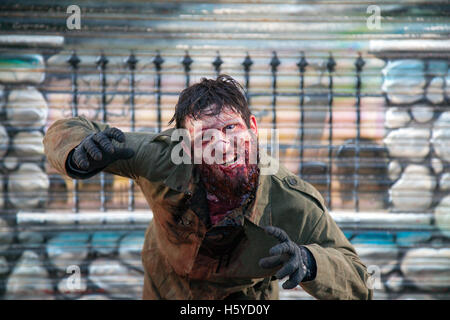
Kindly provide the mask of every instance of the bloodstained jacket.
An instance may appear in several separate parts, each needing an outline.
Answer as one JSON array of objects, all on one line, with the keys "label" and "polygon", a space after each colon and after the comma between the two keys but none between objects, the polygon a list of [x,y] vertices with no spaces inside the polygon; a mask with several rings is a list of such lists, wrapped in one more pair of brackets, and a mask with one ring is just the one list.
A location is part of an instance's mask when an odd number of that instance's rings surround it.
[{"label": "bloodstained jacket", "polygon": [[112,141],[115,146],[132,148],[136,154],[130,159],[116,161],[105,168],[87,173],[71,171],[67,166],[68,155],[87,135],[108,128],[108,124],[88,120],[82,116],[58,120],[49,127],[43,140],[47,160],[61,174],[78,179],[86,179],[102,171],[133,179],[141,189],[153,213],[153,218],[147,229],[142,254],[143,269],[145,270],[143,299],[278,299],[278,282],[273,275],[278,269],[261,269],[258,264],[259,259],[268,256],[269,249],[278,242],[260,227],[272,225],[285,230],[291,239],[300,245],[306,246],[315,258],[317,269],[315,280],[300,283],[302,288],[317,299],[372,299],[372,290],[366,286],[369,276],[366,268],[347,239],[331,217],[320,194],[315,188],[292,173],[280,164],[277,174],[260,175],[256,196],[244,213],[243,235],[236,247],[227,257],[212,257],[201,253],[202,245],[213,230],[204,224],[195,209],[198,204],[192,201],[199,190],[199,178],[191,164],[174,164],[171,159],[171,153],[177,142],[171,140],[172,128],[157,134],[139,132],[125,133],[126,141],[122,143]]}]

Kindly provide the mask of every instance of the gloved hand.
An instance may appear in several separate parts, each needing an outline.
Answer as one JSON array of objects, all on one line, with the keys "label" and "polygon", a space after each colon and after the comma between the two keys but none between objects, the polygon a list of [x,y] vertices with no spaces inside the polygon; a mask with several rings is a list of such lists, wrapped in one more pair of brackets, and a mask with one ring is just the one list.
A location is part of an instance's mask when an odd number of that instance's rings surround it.
[{"label": "gloved hand", "polygon": [[123,132],[117,128],[111,127],[113,128],[108,128],[100,132],[94,133],[86,137],[74,150],[72,156],[68,159],[70,166],[83,171],[90,172],[100,168],[104,168],[113,162],[120,159],[128,159],[134,156],[134,151],[129,148],[118,148],[113,146],[112,139],[122,143],[125,142],[125,136]]},{"label": "gloved hand", "polygon": [[314,279],[316,275],[316,267],[315,260],[311,253],[304,246],[300,246],[291,240],[285,231],[279,228],[271,226],[270,226],[263,228],[268,234],[276,237],[281,243],[273,247],[268,251],[271,256],[260,259],[259,264],[262,268],[274,268],[282,264],[282,266],[275,275],[279,280],[289,275],[289,279],[283,283],[282,287],[285,289],[293,289],[303,281],[309,281]]}]

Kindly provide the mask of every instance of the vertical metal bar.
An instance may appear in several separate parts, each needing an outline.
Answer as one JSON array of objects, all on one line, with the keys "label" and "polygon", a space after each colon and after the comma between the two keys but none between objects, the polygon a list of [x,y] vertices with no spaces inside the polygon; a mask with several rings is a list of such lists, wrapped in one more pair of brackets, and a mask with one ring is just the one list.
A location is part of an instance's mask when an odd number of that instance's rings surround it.
[{"label": "vertical metal bar", "polygon": [[[67,61],[70,65],[72,70],[71,71],[72,93],[72,101],[71,103],[72,117],[78,117],[78,84],[77,80],[78,72],[78,67],[80,60],[77,55],[75,51],[73,51],[72,55]],[[74,191],[73,194],[73,201],[74,205],[72,209],[73,212],[78,213],[79,211],[79,183],[78,179],[74,179],[73,182]]]},{"label": "vertical metal bar", "polygon": [[185,54],[184,59],[183,57],[182,63],[184,67],[185,75],[185,87],[188,87],[190,84],[190,73],[191,69],[190,67],[193,62],[193,61],[189,55],[188,51],[186,51]]},{"label": "vertical metal bar", "polygon": [[162,128],[161,111],[161,71],[164,60],[161,56],[159,51],[157,51],[157,54],[153,60],[153,64],[155,65],[156,73],[156,93],[157,115],[157,126],[158,132],[161,132]]},{"label": "vertical metal bar", "polygon": [[331,211],[332,207],[332,168],[333,164],[332,160],[333,152],[333,115],[332,111],[333,99],[333,77],[332,73],[334,72],[336,64],[335,60],[333,58],[331,52],[327,63],[328,77],[329,81],[328,88],[328,103],[329,125],[329,130],[328,135],[329,133],[328,150],[328,163],[327,186],[327,197],[328,207]]},{"label": "vertical metal bar", "polygon": [[276,89],[277,85],[277,69],[280,64],[280,62],[275,51],[273,51],[273,53],[272,58],[270,62],[272,75],[272,115],[273,129],[277,129],[276,105],[276,101],[277,93]]},{"label": "vertical metal bar", "polygon": [[[131,132],[135,132],[135,71],[136,65],[138,61],[133,53],[127,58],[126,63],[130,71],[129,76],[130,98],[131,128]],[[135,200],[134,189],[134,180],[129,178],[128,207],[128,211],[134,211]]]},{"label": "vertical metal bar", "polygon": [[354,169],[354,178],[353,195],[355,206],[355,211],[359,213],[359,179],[360,157],[360,140],[361,132],[360,128],[361,124],[361,112],[360,108],[361,98],[361,72],[365,62],[362,58],[360,52],[356,62],[355,60],[356,74],[356,137],[355,146]]},{"label": "vertical metal bar", "polygon": [[300,99],[299,103],[300,107],[300,129],[299,127],[300,135],[300,146],[299,155],[300,159],[299,164],[299,169],[298,171],[300,176],[303,177],[302,168],[303,170],[304,156],[304,123],[305,125],[304,119],[305,115],[304,108],[304,74],[306,67],[308,64],[306,60],[303,52],[302,51],[300,60],[297,64],[300,74],[300,82],[299,86],[300,92]]},{"label": "vertical metal bar", "polygon": [[251,111],[250,105],[251,105],[249,92],[250,76],[250,69],[253,63],[253,62],[250,57],[248,51],[246,57],[242,63],[243,67],[244,67],[245,77],[245,95],[248,105]]},{"label": "vertical metal bar", "polygon": [[212,63],[212,65],[214,66],[216,73],[217,78],[220,74],[221,70],[221,65],[223,64],[223,60],[221,59],[219,51],[217,51],[217,55],[215,60]]},{"label": "vertical metal bar", "polygon": [[[102,122],[105,123],[107,122],[107,113],[106,106],[107,102],[106,91],[107,84],[106,77],[106,72],[105,74],[106,66],[109,61],[105,56],[103,51],[100,56],[97,60],[97,67],[100,72],[101,94],[101,104]],[[100,181],[101,185],[100,196],[101,205],[100,210],[105,213],[106,207],[105,202],[106,204],[105,189],[105,174],[102,170],[100,173]]]}]

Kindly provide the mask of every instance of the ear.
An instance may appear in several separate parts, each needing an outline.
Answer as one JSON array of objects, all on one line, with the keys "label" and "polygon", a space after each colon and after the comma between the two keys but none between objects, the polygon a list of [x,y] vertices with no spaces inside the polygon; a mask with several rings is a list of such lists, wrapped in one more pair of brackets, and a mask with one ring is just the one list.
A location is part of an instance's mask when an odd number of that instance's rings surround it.
[{"label": "ear", "polygon": [[258,133],[258,127],[256,117],[254,115],[250,115],[250,120],[249,118],[250,125],[250,129],[257,137]]}]

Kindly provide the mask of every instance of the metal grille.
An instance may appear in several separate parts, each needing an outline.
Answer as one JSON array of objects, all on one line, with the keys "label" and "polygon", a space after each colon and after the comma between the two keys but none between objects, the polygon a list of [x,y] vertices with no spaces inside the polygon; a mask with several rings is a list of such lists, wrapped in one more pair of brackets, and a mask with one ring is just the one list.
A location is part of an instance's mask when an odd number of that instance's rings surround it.
[{"label": "metal grille", "polygon": [[[308,66],[308,59],[304,52],[298,55],[298,89],[294,92],[279,92],[277,82],[279,74],[278,67],[282,63],[274,50],[269,63],[270,67],[271,87],[267,92],[252,92],[252,67],[254,63],[249,53],[241,63],[245,81],[246,96],[252,109],[252,97],[269,97],[271,101],[270,109],[272,129],[277,129],[280,124],[277,120],[277,100],[281,97],[295,97],[298,101],[298,110],[300,114],[300,121],[296,140],[291,143],[280,143],[280,150],[295,149],[299,151],[298,173],[300,177],[314,184],[323,185],[321,189],[329,208],[333,210],[332,193],[332,180],[339,175],[334,170],[334,162],[341,167],[351,167],[353,171],[350,175],[352,179],[352,188],[350,192],[353,199],[353,209],[359,212],[360,150],[382,150],[383,147],[373,144],[365,144],[361,142],[361,99],[365,97],[381,97],[379,93],[361,93],[362,84],[361,76],[365,62],[361,54],[354,60],[354,87],[353,92],[335,92],[333,78],[337,64],[331,53],[325,62],[328,85],[324,92],[309,92],[305,85],[305,73]],[[71,108],[72,116],[78,116],[78,95],[95,95],[100,96],[100,102],[95,113],[97,119],[103,122],[109,122],[107,96],[112,95],[124,95],[129,97],[126,112],[129,118],[129,127],[131,131],[136,131],[135,106],[135,97],[139,95],[154,95],[157,116],[156,127],[151,129],[161,131],[164,124],[162,120],[161,97],[169,95],[178,95],[180,92],[168,91],[162,88],[161,82],[164,77],[164,56],[158,51],[152,59],[154,70],[155,86],[145,91],[136,91],[135,84],[136,65],[140,57],[133,53],[124,58],[124,67],[128,73],[129,90],[116,90],[108,87],[108,58],[103,52],[98,56],[96,63],[100,86],[97,90],[80,90],[78,82],[79,65],[81,61],[74,51],[66,62],[71,74],[71,92],[66,92],[59,90],[46,90],[47,94],[52,93],[71,94]],[[336,144],[333,140],[333,104],[335,97],[350,97],[355,99],[354,109],[356,134],[353,140],[345,144]],[[318,98],[326,101],[326,122],[324,126],[328,134],[325,144],[309,143],[305,139],[305,96]],[[191,65],[196,62],[187,51],[180,62],[184,68],[185,86],[191,85]],[[307,149],[326,150],[326,157],[315,162],[305,162],[304,154]],[[100,177],[100,211],[106,211],[105,180],[105,173],[101,172]],[[78,213],[80,204],[79,182],[74,180],[73,193],[73,211]],[[132,212],[135,208],[135,190],[133,181],[130,181],[128,191],[128,210]],[[223,61],[218,51],[216,58],[211,57],[211,64],[216,76],[222,72]],[[349,163],[347,158],[338,159],[338,150],[353,150],[354,154]],[[267,114],[270,110],[264,110],[259,112],[260,119],[263,112]],[[382,184],[387,182],[380,180],[375,183]],[[377,159],[368,159],[372,162]],[[377,164],[371,163],[372,167]],[[258,112],[254,111],[258,117]]]},{"label": "metal grille", "polygon": [[[213,77],[222,72],[235,77],[247,88],[246,95],[261,127],[280,130],[280,160],[293,172],[317,187],[329,204],[332,216],[368,267],[379,266],[382,287],[375,290],[375,299],[448,299],[448,224],[438,218],[449,210],[442,198],[449,194],[439,186],[429,191],[433,199],[431,205],[410,209],[415,199],[404,189],[396,199],[404,200],[398,206],[387,195],[402,177],[386,177],[386,162],[399,165],[403,174],[409,164],[417,164],[429,170],[436,183],[449,169],[449,161],[443,161],[438,174],[433,164],[435,153],[430,142],[430,152],[424,159],[389,157],[382,140],[397,129],[385,126],[389,111],[397,107],[406,110],[413,119],[400,129],[434,125],[441,114],[448,110],[448,92],[438,105],[424,100],[430,81],[448,73],[449,1],[333,1],[243,1],[227,0],[216,2],[169,0],[162,2],[134,0],[76,1],[81,9],[81,30],[67,30],[67,6],[74,4],[72,0],[2,0],[0,4],[0,56],[27,59],[28,54],[40,56],[43,77],[32,81],[11,81],[4,64],[0,66],[0,90],[1,120],[9,135],[8,151],[0,161],[3,177],[4,208],[0,223],[0,298],[82,298],[140,298],[143,275],[140,252],[144,238],[144,231],[152,217],[143,195],[132,181],[108,174],[100,174],[90,179],[76,181],[60,175],[43,159],[31,160],[26,156],[10,157],[16,134],[37,130],[43,133],[53,121],[79,114],[96,121],[105,121],[126,131],[160,131],[165,129],[180,90],[204,76]],[[383,74],[388,63],[404,59],[421,60],[426,66],[422,100],[398,106],[385,95]],[[9,92],[29,87],[28,91],[44,93],[49,112],[45,126],[36,129],[8,124],[6,112],[11,109]],[[23,209],[20,203],[36,199],[9,185],[29,160],[40,167],[50,181],[50,194],[31,209]],[[87,287],[76,294],[58,287],[67,280],[67,266],[79,265]],[[432,110],[433,119],[421,124],[411,115],[413,106],[423,103]],[[368,6],[378,6],[381,14],[381,29],[368,28]],[[312,297],[301,291],[280,289],[281,299],[307,299]],[[447,63],[433,72],[433,58]],[[32,186],[40,175],[26,178]],[[110,274],[102,267],[112,266]],[[21,69],[20,60],[13,68]],[[2,84],[6,97],[1,98]]]}]

